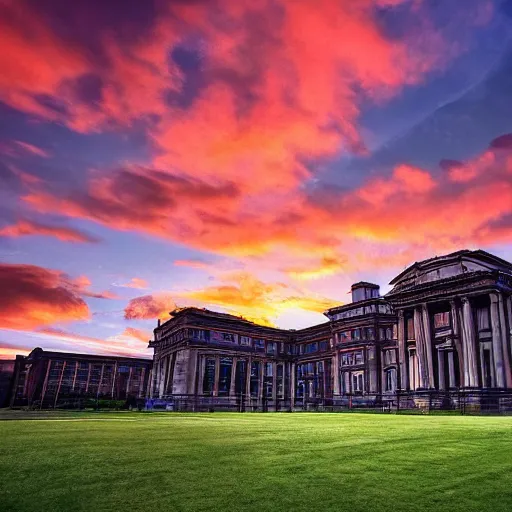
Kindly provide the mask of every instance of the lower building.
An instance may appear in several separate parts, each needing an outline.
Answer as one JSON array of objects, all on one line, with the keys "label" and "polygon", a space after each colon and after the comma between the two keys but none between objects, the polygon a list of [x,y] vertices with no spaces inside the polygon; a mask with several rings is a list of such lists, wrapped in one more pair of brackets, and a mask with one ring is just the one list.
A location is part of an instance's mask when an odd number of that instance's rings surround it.
[{"label": "lower building", "polygon": [[145,359],[46,351],[36,347],[28,356],[16,356],[10,406],[33,406],[52,407],[67,399],[88,398],[100,398],[120,400],[145,397],[152,363],[150,359]]},{"label": "lower building", "polygon": [[12,391],[15,365],[15,360],[0,360],[0,408],[7,407],[10,403],[10,399]]}]

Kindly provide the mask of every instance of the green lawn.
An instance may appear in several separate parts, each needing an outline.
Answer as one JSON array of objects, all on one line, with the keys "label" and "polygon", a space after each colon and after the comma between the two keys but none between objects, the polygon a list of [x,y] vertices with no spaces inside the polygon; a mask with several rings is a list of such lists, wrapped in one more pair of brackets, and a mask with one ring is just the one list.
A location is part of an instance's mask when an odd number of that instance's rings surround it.
[{"label": "green lawn", "polygon": [[[41,419],[0,421],[0,511],[71,511],[248,511],[408,511],[512,511],[512,417],[400,416],[381,414],[274,413],[270,414],[77,413],[43,414]],[[0,413],[0,418],[16,418],[20,413]]]}]

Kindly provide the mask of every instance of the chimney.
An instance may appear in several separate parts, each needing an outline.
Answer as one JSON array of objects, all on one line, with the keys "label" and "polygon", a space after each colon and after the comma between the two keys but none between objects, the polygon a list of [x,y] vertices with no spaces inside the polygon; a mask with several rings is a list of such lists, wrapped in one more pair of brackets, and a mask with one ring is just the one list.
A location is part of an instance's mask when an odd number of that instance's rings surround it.
[{"label": "chimney", "polygon": [[359,282],[351,285],[352,302],[357,302],[368,299],[380,297],[380,286],[372,283],[364,282]]},{"label": "chimney", "polygon": [[158,320],[157,326],[160,327],[161,323],[160,317]]}]

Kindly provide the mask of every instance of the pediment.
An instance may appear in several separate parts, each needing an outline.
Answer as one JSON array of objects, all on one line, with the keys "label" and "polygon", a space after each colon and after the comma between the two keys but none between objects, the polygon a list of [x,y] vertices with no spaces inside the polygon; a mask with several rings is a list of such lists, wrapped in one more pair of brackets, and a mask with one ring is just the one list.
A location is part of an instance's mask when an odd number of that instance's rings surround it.
[{"label": "pediment", "polygon": [[437,281],[461,275],[482,271],[498,271],[512,275],[512,264],[498,257],[484,251],[479,250],[475,251],[464,250],[454,253],[414,263],[391,281],[395,289],[420,285],[425,283]]}]

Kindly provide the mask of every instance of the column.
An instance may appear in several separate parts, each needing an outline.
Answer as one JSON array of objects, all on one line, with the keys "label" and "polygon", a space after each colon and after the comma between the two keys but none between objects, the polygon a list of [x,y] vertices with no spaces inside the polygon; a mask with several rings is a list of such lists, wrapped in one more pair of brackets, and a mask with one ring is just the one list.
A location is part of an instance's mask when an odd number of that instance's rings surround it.
[{"label": "column", "polygon": [[214,379],[213,396],[216,397],[218,396],[219,383],[220,373],[220,358],[217,356],[215,359],[215,374]]},{"label": "column", "polygon": [[154,398],[158,398],[159,381],[160,367],[160,355],[157,355],[158,359],[154,359],[153,374],[153,383],[152,387],[153,391],[153,396]]},{"label": "column", "polygon": [[158,390],[158,397],[161,398],[164,396],[165,383],[167,372],[168,365],[169,359],[168,361],[168,356],[167,356],[162,359],[161,360],[161,364],[159,364]]},{"label": "column", "polygon": [[236,389],[235,385],[236,383],[236,372],[237,362],[238,360],[235,356],[232,360],[232,364],[231,375],[230,385],[229,396],[231,397],[235,397],[235,393]]},{"label": "column", "polygon": [[478,387],[478,376],[476,350],[475,331],[471,307],[468,297],[462,297],[462,331],[463,339],[464,361],[464,387]]},{"label": "column", "polygon": [[443,350],[439,349],[437,349],[438,367],[438,374],[439,390],[445,390],[446,388],[445,377],[445,355]]},{"label": "column", "polygon": [[[197,386],[198,380],[197,376],[198,368],[198,351],[194,349],[191,349],[190,352],[188,364],[188,375],[187,390],[187,394],[192,395],[197,395]],[[169,363],[169,374],[172,379],[171,370],[172,372],[172,361],[170,358]]]},{"label": "column", "polygon": [[[62,382],[64,373],[67,363],[68,362],[64,361],[63,364],[60,375],[57,390],[55,397],[54,404],[54,408],[56,406],[61,387]],[[100,379],[100,385],[101,383],[101,377]],[[102,367],[102,372],[103,370],[103,365]]]},{"label": "column", "polygon": [[506,316],[506,299],[501,292],[498,296],[499,300],[499,316],[500,320],[501,332],[502,349],[504,369],[505,379],[505,386],[510,389],[512,386],[512,375],[511,371],[509,350],[508,341],[507,325]]},{"label": "column", "polygon": [[332,357],[332,363],[331,367],[332,367],[333,390],[333,394],[335,398],[339,396],[340,395],[340,391],[339,368],[339,357],[337,351]]},{"label": "column", "polygon": [[[461,331],[459,327],[459,316],[460,318],[459,310],[454,299],[450,301],[451,311],[451,316],[454,341],[455,348],[457,352],[459,364],[459,374],[461,377],[461,381],[463,380],[464,372],[464,359],[465,355],[462,347],[461,336]],[[454,353],[451,356],[454,363]],[[455,380],[455,372],[453,375]],[[462,381],[461,383],[462,387],[463,385]]]},{"label": "column", "polygon": [[422,324],[422,313],[419,308],[415,308],[414,313],[414,326],[416,346],[416,353],[419,371],[419,388],[424,389],[429,387],[428,378],[427,361],[424,338],[424,332]]},{"label": "column", "polygon": [[266,361],[264,360],[262,361],[261,361],[259,366],[258,385],[258,405],[262,405],[263,393],[264,377],[265,371]]},{"label": "column", "polygon": [[[138,398],[140,398],[144,397],[145,391],[147,397],[146,385],[145,381],[146,369],[144,366],[141,370],[139,384],[138,394]],[[128,387],[127,385],[127,395],[128,393]],[[148,382],[149,380],[149,374],[148,376]]]},{"label": "column", "polygon": [[252,358],[250,355],[249,358],[247,362],[246,379],[246,396],[248,401],[250,401],[251,396],[250,395],[250,382],[252,363]]},{"label": "column", "polygon": [[497,293],[490,293],[491,306],[490,307],[491,317],[492,339],[493,355],[496,381],[495,382],[496,387],[501,388],[505,388],[505,377],[503,355],[502,341],[501,336],[502,338],[499,315],[499,299]]},{"label": "column", "polygon": [[[73,378],[72,389],[74,392],[75,388],[77,375],[79,364],[79,363],[77,360],[75,364],[75,369]],[[117,366],[117,363],[116,364]]]},{"label": "column", "polygon": [[398,337],[399,359],[399,375],[400,389],[405,390],[409,388],[409,378],[407,369],[406,354],[406,338],[404,314],[404,310],[398,310]]},{"label": "column", "polygon": [[[126,396],[128,396],[129,395],[130,385],[132,377],[133,371],[133,366],[130,366],[129,373],[126,386]],[[141,386],[143,386],[143,380],[141,377]]]},{"label": "column", "polygon": [[374,394],[378,393],[378,377],[377,354],[377,350],[375,346],[370,346],[367,350],[368,363],[367,365],[368,369],[369,383],[369,393]]},{"label": "column", "polygon": [[380,357],[381,365],[380,363],[381,388],[381,392],[382,394],[386,392],[386,373],[384,369],[385,365],[385,352],[382,348],[380,351]]},{"label": "column", "polygon": [[293,409],[295,406],[295,371],[296,371],[295,367],[295,363],[291,363],[290,380],[290,407]]},{"label": "column", "polygon": [[88,368],[88,374],[86,384],[86,388],[85,392],[87,393],[89,388],[90,381],[91,369],[91,363],[89,363]]},{"label": "column", "polygon": [[454,352],[449,350],[448,355],[449,379],[449,388],[456,388],[455,369]]},{"label": "column", "polygon": [[[43,403],[45,395],[47,390],[47,386],[48,382],[50,369],[52,361],[50,358],[48,361],[45,378],[43,385],[43,389],[41,395],[41,404],[40,408],[42,408]],[[14,390],[15,394],[17,391],[17,384],[16,382],[16,387]],[[88,376],[87,387],[89,383],[89,378]],[[89,366],[89,376],[90,374],[90,364]]]},{"label": "column", "polygon": [[431,388],[435,387],[434,373],[433,356],[432,351],[431,326],[428,308],[426,304],[421,305],[423,324],[425,349],[426,355],[428,372],[428,383],[425,387]]},{"label": "column", "polygon": [[116,360],[114,367],[112,383],[112,387],[111,394],[112,398],[114,398],[115,384],[117,372],[117,367],[118,365]]},{"label": "column", "polygon": [[275,410],[276,406],[277,390],[277,365],[274,361],[272,364],[272,398],[274,410]]},{"label": "column", "polygon": [[204,377],[206,361],[206,356],[202,355],[200,358],[199,368],[198,385],[197,393],[202,395],[204,392]]}]

